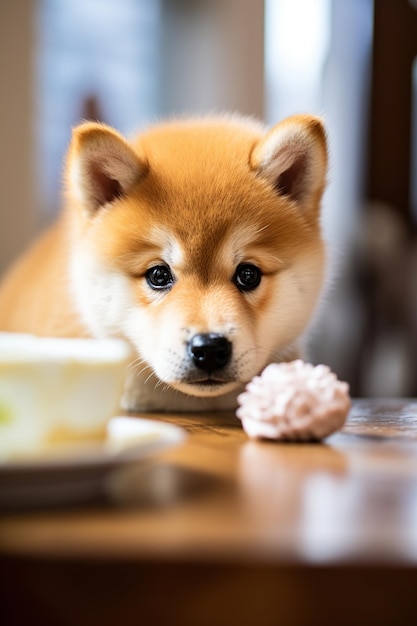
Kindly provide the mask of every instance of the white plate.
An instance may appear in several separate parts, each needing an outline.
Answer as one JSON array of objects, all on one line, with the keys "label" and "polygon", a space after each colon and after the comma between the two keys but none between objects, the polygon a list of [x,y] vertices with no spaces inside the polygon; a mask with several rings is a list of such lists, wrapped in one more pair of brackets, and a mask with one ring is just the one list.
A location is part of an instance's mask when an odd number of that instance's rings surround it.
[{"label": "white plate", "polygon": [[168,423],[140,418],[119,416],[111,419],[108,426],[108,436],[103,442],[55,446],[43,451],[35,457],[20,458],[15,460],[0,461],[0,508],[33,507],[39,506],[77,503],[88,501],[103,494],[104,483],[109,474],[124,465],[141,461],[153,454],[180,444],[185,440],[186,436],[184,429]]}]

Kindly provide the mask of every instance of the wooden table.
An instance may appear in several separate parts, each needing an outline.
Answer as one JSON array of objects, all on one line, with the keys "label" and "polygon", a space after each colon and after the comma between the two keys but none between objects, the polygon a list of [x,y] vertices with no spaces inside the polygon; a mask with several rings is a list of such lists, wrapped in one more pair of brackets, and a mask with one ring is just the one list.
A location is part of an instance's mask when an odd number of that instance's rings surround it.
[{"label": "wooden table", "polygon": [[285,444],[249,441],[232,413],[152,417],[182,425],[190,435],[185,445],[129,469],[114,478],[118,500],[112,504],[97,502],[83,507],[4,514],[0,517],[0,623],[85,625],[142,624],[214,625],[313,624],[417,624],[417,403],[405,400],[356,401],[345,428],[321,444]]}]

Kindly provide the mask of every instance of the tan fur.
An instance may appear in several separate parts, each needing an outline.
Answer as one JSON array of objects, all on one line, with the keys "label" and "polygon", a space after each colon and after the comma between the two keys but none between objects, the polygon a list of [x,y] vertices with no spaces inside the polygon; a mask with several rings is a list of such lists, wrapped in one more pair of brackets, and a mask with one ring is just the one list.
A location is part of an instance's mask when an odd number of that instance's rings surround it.
[{"label": "tan fur", "polygon": [[[66,207],[58,221],[11,269],[0,286],[0,329],[49,336],[123,336],[138,351],[137,367],[132,367],[124,405],[129,408],[174,410],[204,408],[226,408],[234,405],[237,391],[269,362],[294,356],[297,340],[309,322],[321,288],[325,255],[320,233],[319,206],[325,183],[326,163],[326,143],[321,121],[309,115],[289,118],[268,132],[255,122],[235,117],[198,119],[155,126],[129,142],[111,128],[90,122],[75,128],[66,167]],[[224,372],[224,384],[210,390],[188,382],[195,374],[187,361],[186,347],[193,334],[214,332],[223,334],[233,343],[233,360]],[[262,269],[262,281],[255,290],[241,293],[232,280],[239,263],[251,263]],[[158,264],[168,264],[176,280],[171,290],[158,291],[151,289],[145,279],[146,270]]]}]

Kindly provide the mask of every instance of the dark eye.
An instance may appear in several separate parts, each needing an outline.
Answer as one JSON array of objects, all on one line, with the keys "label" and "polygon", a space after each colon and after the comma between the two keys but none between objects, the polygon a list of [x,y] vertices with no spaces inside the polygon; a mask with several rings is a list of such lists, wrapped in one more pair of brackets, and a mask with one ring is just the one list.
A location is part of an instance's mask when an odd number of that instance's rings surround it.
[{"label": "dark eye", "polygon": [[173,285],[174,281],[172,274],[169,267],[165,265],[159,265],[149,268],[145,274],[148,285],[153,289],[169,289]]},{"label": "dark eye", "polygon": [[234,281],[237,287],[242,291],[249,291],[254,289],[258,287],[261,281],[262,275],[261,270],[254,265],[247,263],[241,263],[237,268],[234,277]]}]

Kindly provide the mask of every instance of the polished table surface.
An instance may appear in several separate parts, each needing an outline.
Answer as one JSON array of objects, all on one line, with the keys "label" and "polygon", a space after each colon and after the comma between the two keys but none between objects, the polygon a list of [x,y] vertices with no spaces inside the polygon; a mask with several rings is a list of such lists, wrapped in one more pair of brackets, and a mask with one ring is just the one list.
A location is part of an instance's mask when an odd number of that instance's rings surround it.
[{"label": "polished table surface", "polygon": [[[248,440],[233,413],[151,416],[183,426],[189,433],[185,444],[121,471],[111,479],[113,502],[98,501],[78,507],[2,513],[0,517],[0,584],[7,590],[6,615],[39,615],[39,623],[83,623],[82,617],[73,615],[74,606],[83,607],[84,618],[91,610],[101,624],[136,623],[139,614],[156,623],[192,624],[309,623],[409,623],[417,607],[417,402],[410,400],[356,400],[344,429],[321,443],[295,444]],[[69,585],[74,602],[62,612]],[[52,602],[49,584],[57,588]]]}]

